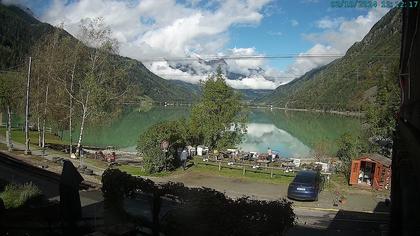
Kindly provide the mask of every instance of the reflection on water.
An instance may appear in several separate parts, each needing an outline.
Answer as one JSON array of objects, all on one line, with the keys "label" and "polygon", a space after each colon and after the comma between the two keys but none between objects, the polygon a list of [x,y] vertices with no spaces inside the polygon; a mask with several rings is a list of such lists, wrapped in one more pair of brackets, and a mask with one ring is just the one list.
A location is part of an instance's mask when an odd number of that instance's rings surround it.
[{"label": "reflection on water", "polygon": [[[360,133],[360,120],[355,118],[341,116],[330,114],[307,112],[276,110],[268,110],[256,109],[250,111],[249,116],[250,127],[253,131],[249,133],[241,147],[248,150],[249,145],[256,149],[257,147],[260,152],[266,152],[268,147],[279,152],[282,156],[289,157],[305,157],[309,156],[314,148],[321,145],[325,147],[328,154],[335,154],[337,150],[337,146],[336,141],[343,133],[348,132],[356,135]],[[264,135],[260,139],[257,134],[262,132],[264,130]],[[253,140],[260,144],[256,145]],[[258,124],[254,131],[255,124]]]},{"label": "reflection on water", "polygon": [[[128,151],[135,151],[139,135],[146,131],[150,127],[154,124],[168,120],[175,120],[188,117],[191,109],[187,107],[154,107],[147,111],[139,111],[136,109],[128,111],[121,115],[121,117],[106,125],[88,126],[84,135],[84,145],[105,147],[108,146],[113,146]],[[79,132],[75,130],[75,137],[78,137]]]},{"label": "reflection on water", "polygon": [[[294,112],[278,110],[256,110],[252,109],[249,113],[248,133],[240,147],[243,150],[249,151],[266,152],[268,147],[279,152],[281,156],[288,157],[306,157],[310,155],[312,149],[321,143],[328,147],[328,152],[333,154],[337,151],[336,139],[346,131],[357,135],[360,131],[360,121],[355,118],[345,117],[336,115],[306,112]],[[183,117],[187,118],[190,113],[190,108],[186,107],[155,107],[148,111],[142,112],[135,110],[127,112],[110,124],[93,127],[88,127],[84,139],[86,145],[105,146],[111,145],[125,150],[134,151],[139,135],[152,125],[161,121],[168,120],[175,120]]]},{"label": "reflection on water", "polygon": [[266,152],[270,148],[278,152],[285,157],[307,157],[310,152],[310,148],[305,145],[298,139],[287,132],[278,128],[274,124],[248,123],[248,133],[244,141],[240,146],[241,150],[247,151]]}]

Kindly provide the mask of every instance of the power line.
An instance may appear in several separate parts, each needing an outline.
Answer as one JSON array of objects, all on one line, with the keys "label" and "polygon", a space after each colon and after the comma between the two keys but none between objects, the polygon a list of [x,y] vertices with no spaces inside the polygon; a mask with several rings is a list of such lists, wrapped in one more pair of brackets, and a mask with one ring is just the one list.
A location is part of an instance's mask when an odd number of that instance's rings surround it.
[{"label": "power line", "polygon": [[[139,61],[144,62],[172,61],[198,61],[202,60],[206,61],[219,60],[246,60],[269,59],[282,59],[305,58],[341,58],[346,54],[285,54],[283,55],[266,55],[244,56],[216,56],[194,57],[162,57],[148,58],[138,59]],[[398,58],[400,55],[388,55],[358,55],[363,56],[383,58]]]},{"label": "power line", "polygon": [[[200,57],[150,57],[135,59],[141,62],[149,62],[170,61],[204,61],[227,60],[247,60],[270,59],[282,59],[305,58],[339,58],[345,56],[345,54],[305,54],[299,53],[301,54],[289,54],[267,55],[248,55],[228,56],[208,55]],[[358,55],[359,57],[368,56],[366,57],[387,58],[398,58],[399,56],[398,54],[392,55],[394,54],[363,55]],[[33,61],[40,60],[40,58],[33,58]],[[36,63],[39,64],[50,64],[44,62],[42,63]],[[53,62],[56,63],[67,63],[65,62]]]},{"label": "power line", "polygon": [[[164,74],[154,73],[159,76],[177,77],[195,77],[193,76],[201,77],[205,77],[215,74],[213,73],[205,74],[201,75],[187,74]],[[302,76],[304,75],[296,75],[292,76],[262,76],[265,78],[293,78]],[[250,76],[239,76],[241,78],[248,77]],[[185,73],[187,73],[186,71]]]}]

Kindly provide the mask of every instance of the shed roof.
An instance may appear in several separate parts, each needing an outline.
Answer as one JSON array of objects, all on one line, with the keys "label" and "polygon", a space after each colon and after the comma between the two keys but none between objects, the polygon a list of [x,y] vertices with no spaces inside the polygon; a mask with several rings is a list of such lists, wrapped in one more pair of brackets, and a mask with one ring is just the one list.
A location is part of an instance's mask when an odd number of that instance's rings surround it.
[{"label": "shed roof", "polygon": [[363,155],[358,158],[359,160],[361,159],[368,158],[376,162],[378,162],[387,167],[391,166],[392,162],[392,160],[391,159],[376,153],[372,153],[374,154],[367,154]]}]

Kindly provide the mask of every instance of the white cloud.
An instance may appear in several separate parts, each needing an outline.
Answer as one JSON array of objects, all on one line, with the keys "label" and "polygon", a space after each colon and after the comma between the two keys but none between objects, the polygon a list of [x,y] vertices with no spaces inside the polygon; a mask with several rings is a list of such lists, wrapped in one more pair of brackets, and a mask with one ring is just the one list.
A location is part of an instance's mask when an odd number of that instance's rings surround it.
[{"label": "white cloud", "polygon": [[[217,54],[226,55],[252,55],[257,54],[255,48],[245,49],[234,48],[226,51],[224,47],[229,39],[227,32],[233,25],[257,25],[263,17],[263,8],[272,0],[239,0],[213,1],[206,3],[195,0],[187,1],[183,4],[173,0],[143,0],[126,2],[118,0],[82,0],[66,3],[66,1],[54,0],[52,5],[41,18],[42,20],[55,25],[64,22],[66,30],[77,37],[78,27],[82,19],[87,18],[103,17],[105,23],[111,27],[114,36],[120,43],[120,53],[125,56],[143,60],[145,65],[153,72],[167,79],[177,79],[189,82],[196,83],[204,76],[208,74],[208,68],[197,62],[190,63],[198,73],[198,76],[191,76],[186,72],[171,67],[167,61],[154,62],[148,62],[143,59],[152,58],[163,58],[186,57],[194,55],[213,55]],[[263,65],[263,60],[228,60],[229,67],[238,72],[248,72],[247,68],[256,68]],[[243,83],[250,83],[246,79]]]},{"label": "white cloud", "polygon": [[330,29],[338,27],[341,23],[345,20],[344,17],[340,17],[332,19],[331,18],[327,16],[316,22],[316,24],[319,28],[324,29]]},{"label": "white cloud", "polygon": [[249,73],[249,69],[257,69],[264,66],[266,64],[265,63],[264,59],[260,58],[254,59],[253,56],[264,56],[261,54],[257,53],[256,49],[254,48],[233,48],[228,51],[228,56],[235,57],[243,57],[250,56],[249,60],[246,58],[238,60],[227,60],[227,63],[230,71],[246,75],[250,74]]},{"label": "white cloud", "polygon": [[152,72],[159,76],[168,80],[181,80],[190,83],[197,84],[201,81],[205,80],[208,76],[204,74],[198,75],[191,75],[190,73],[184,72],[180,70],[172,68],[166,61],[158,61],[160,62],[156,62],[150,63],[149,68]]},{"label": "white cloud", "polygon": [[275,89],[278,85],[277,83],[272,81],[268,80],[262,76],[251,76],[253,77],[249,77],[243,78],[239,80],[226,80],[227,84],[236,89]]},{"label": "white cloud", "polygon": [[174,56],[188,56],[188,51],[194,51],[198,53],[208,52],[215,49],[221,50],[227,40],[214,40],[215,36],[227,37],[223,35],[231,26],[239,24],[258,24],[264,16],[259,12],[270,0],[255,1],[251,0],[244,1],[238,0],[221,1],[217,9],[213,11],[205,8],[197,8],[197,1],[191,1],[186,4],[181,4],[173,0],[142,0],[137,3],[114,0],[80,0],[66,5],[63,1],[55,0],[51,8],[42,16],[42,20],[54,24],[65,23],[65,29],[74,35],[77,35],[77,26],[82,18],[103,17],[106,23],[112,28],[114,37],[121,42],[121,53],[126,56],[130,56],[140,60],[143,56],[130,53],[134,47],[139,47],[144,55],[159,55],[163,57]]},{"label": "white cloud", "polygon": [[290,21],[290,22],[293,27],[295,27],[299,25],[299,22],[297,20],[293,19]]}]

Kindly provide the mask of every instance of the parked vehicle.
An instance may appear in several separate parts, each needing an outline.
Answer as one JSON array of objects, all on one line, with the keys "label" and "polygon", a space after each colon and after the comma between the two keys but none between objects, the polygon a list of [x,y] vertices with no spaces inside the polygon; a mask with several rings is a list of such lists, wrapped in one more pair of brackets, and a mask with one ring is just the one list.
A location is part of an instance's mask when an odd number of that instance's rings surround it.
[{"label": "parked vehicle", "polygon": [[317,201],[319,192],[322,190],[323,182],[322,178],[319,172],[310,170],[306,170],[304,171],[299,171],[292,182],[289,184],[287,196],[288,198],[298,200],[308,200]]}]

